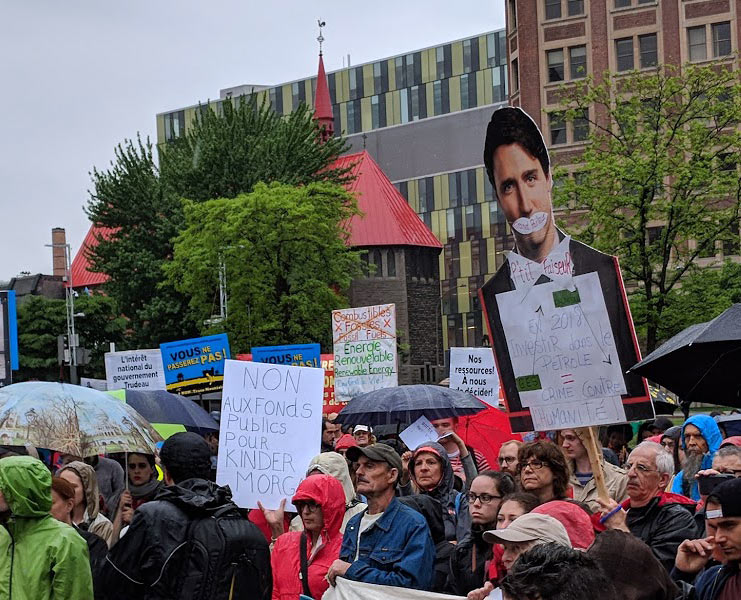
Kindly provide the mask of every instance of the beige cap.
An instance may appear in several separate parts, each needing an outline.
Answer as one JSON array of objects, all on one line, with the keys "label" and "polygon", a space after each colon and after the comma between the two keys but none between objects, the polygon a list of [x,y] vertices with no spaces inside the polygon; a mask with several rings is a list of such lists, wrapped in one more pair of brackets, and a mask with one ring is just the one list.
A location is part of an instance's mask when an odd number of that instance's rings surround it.
[{"label": "beige cap", "polygon": [[483,535],[484,540],[490,543],[512,542],[516,543],[534,541],[545,543],[553,542],[571,548],[570,540],[563,524],[551,516],[537,513],[529,513],[519,517],[505,529],[485,531]]}]

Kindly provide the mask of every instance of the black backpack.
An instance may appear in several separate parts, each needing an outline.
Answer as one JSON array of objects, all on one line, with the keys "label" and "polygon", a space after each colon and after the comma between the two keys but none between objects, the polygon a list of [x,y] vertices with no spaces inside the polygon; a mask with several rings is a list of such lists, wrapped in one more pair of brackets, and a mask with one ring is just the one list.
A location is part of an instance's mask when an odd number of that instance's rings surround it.
[{"label": "black backpack", "polygon": [[178,566],[172,570],[171,588],[178,591],[173,597],[184,600],[269,600],[272,592],[272,579],[269,550],[266,540],[258,528],[242,516],[234,504],[229,503],[214,510],[207,516],[191,520],[188,526],[187,537],[184,547],[173,555],[171,559],[177,559]]}]

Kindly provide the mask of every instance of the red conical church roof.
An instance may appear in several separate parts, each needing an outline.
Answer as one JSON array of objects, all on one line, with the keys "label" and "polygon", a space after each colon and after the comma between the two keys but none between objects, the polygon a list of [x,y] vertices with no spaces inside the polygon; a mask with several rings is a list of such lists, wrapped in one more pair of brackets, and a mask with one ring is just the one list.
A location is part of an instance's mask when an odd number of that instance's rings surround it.
[{"label": "red conical church roof", "polygon": [[325,127],[322,137],[325,141],[334,134],[334,119],[331,100],[326,77],[322,54],[320,52],[319,57],[319,64],[314,104],[315,112],[315,117],[320,127]]},{"label": "red conical church roof", "polygon": [[352,167],[352,174],[356,177],[348,186],[348,190],[356,195],[358,206],[362,214],[353,216],[348,223],[350,234],[349,245],[355,247],[380,246],[418,246],[442,249],[442,245],[430,230],[423,222],[369,154],[365,149],[361,152],[340,157],[333,165],[334,169]]}]

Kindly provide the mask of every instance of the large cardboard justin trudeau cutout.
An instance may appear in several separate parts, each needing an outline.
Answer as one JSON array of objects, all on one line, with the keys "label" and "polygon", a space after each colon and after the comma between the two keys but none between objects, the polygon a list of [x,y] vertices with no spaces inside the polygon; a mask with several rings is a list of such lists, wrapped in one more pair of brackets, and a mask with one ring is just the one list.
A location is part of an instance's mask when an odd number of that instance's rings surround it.
[{"label": "large cardboard justin trudeau cutout", "polygon": [[626,371],[639,361],[639,351],[617,260],[571,238],[557,227],[554,220],[551,194],[553,183],[548,152],[539,128],[521,108],[505,107],[494,112],[487,129],[484,152],[484,163],[498,201],[515,238],[515,247],[495,275],[479,290],[502,384],[513,431],[557,429],[652,418],[654,414],[644,379]]}]

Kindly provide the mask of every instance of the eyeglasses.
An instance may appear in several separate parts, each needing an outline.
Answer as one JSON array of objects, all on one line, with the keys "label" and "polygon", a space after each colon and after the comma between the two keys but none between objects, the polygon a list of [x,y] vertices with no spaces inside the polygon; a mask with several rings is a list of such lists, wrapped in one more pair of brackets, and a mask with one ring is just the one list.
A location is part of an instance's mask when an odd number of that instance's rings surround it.
[{"label": "eyeglasses", "polygon": [[145,462],[141,463],[130,463],[128,464],[128,468],[132,470],[139,469],[145,469],[149,467],[149,464]]},{"label": "eyeglasses", "polygon": [[506,457],[499,457],[498,460],[499,464],[503,464],[507,463],[508,464],[516,461],[517,457],[513,456],[509,457],[504,456]]},{"label": "eyeglasses", "polygon": [[536,471],[541,469],[548,464],[544,462],[536,459],[528,462],[519,462],[518,467],[521,471],[526,469],[528,466],[531,470]]},{"label": "eyeglasses", "polygon": [[658,469],[652,469],[642,464],[638,464],[626,463],[625,466],[626,471],[630,471],[631,469],[635,467],[636,471],[642,474],[653,472],[658,472]]},{"label": "eyeglasses", "polygon": [[486,493],[480,494],[476,494],[472,492],[468,492],[468,500],[470,504],[474,504],[478,500],[483,504],[487,504],[491,502],[495,499],[501,499],[502,496],[488,494]]},{"label": "eyeglasses", "polygon": [[306,502],[300,502],[294,503],[299,513],[301,513],[305,509],[310,513],[316,512],[320,507],[320,505],[312,501]]}]

